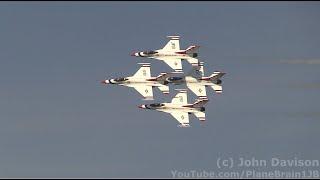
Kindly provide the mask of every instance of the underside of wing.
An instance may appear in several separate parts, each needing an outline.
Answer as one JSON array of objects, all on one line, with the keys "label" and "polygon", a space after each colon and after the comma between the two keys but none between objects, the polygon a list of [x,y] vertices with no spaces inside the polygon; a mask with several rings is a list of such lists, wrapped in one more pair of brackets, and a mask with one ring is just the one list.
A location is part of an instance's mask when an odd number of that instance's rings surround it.
[{"label": "underside of wing", "polygon": [[187,83],[187,87],[199,97],[205,97],[206,95],[206,87],[203,85],[199,85],[195,83]]},{"label": "underside of wing", "polygon": [[173,69],[177,72],[182,72],[182,65],[181,60],[180,58],[170,57],[156,57],[156,59],[162,60],[167,64]]},{"label": "underside of wing", "polygon": [[134,88],[146,99],[144,100],[153,100],[153,90],[151,86],[145,86],[141,85],[139,86],[131,86]]},{"label": "underside of wing", "polygon": [[189,116],[187,112],[182,112],[177,111],[169,113],[182,125],[189,125]]}]

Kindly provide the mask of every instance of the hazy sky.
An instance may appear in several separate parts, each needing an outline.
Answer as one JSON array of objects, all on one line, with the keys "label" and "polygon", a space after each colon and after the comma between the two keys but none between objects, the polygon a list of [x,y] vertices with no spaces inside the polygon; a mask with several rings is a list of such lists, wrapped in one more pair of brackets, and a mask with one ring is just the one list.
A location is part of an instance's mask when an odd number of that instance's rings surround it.
[{"label": "hazy sky", "polygon": [[[49,178],[74,177],[84,178],[91,177],[107,178],[116,177],[159,177],[168,178],[172,177],[171,170],[217,170],[216,163],[217,158],[240,157],[267,159],[278,157],[285,159],[320,159],[320,113],[319,108],[320,94],[320,2],[111,2],[0,2],[0,9],[0,177],[42,177]],[[200,126],[199,120],[192,116],[190,118],[192,128],[177,128],[178,122],[168,114],[152,111],[143,111],[136,106],[145,102],[135,90],[119,86],[104,86],[99,82],[106,78],[112,78],[132,75],[138,70],[138,61],[151,62],[152,75],[157,76],[160,72],[172,70],[167,65],[159,61],[153,61],[129,56],[133,50],[148,50],[162,48],[167,42],[166,35],[181,35],[180,47],[185,48],[192,44],[200,45],[200,60],[205,62],[205,74],[209,75],[217,69],[227,73],[223,78],[223,93],[218,95],[208,88],[207,93],[210,100],[206,107],[207,120],[205,126]],[[155,92],[155,102],[168,101],[176,94],[172,87],[169,95],[163,95],[157,88]],[[189,102],[192,103],[196,97],[189,91]],[[190,64],[183,62],[184,71],[190,70]]]}]

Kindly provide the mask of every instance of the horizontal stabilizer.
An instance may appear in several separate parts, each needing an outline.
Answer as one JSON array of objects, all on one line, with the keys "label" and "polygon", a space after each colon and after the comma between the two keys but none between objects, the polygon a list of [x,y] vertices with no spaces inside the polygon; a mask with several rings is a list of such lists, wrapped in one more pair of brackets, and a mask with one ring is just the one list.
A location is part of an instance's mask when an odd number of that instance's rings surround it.
[{"label": "horizontal stabilizer", "polygon": [[169,86],[165,85],[160,85],[162,86],[158,86],[159,90],[163,93],[165,94],[169,94]]},{"label": "horizontal stabilizer", "polygon": [[219,94],[222,93],[222,86],[220,85],[215,84],[211,86],[215,92]]},{"label": "horizontal stabilizer", "polygon": [[205,113],[203,112],[195,112],[194,115],[201,121],[205,121]]},{"label": "horizontal stabilizer", "polygon": [[190,107],[199,108],[204,106],[209,100],[207,97],[198,97],[200,98],[196,100],[196,102],[190,105],[187,105],[183,107]]},{"label": "horizontal stabilizer", "polygon": [[184,59],[186,60],[193,66],[198,66],[199,64],[199,60],[195,58],[191,57],[188,57]]}]

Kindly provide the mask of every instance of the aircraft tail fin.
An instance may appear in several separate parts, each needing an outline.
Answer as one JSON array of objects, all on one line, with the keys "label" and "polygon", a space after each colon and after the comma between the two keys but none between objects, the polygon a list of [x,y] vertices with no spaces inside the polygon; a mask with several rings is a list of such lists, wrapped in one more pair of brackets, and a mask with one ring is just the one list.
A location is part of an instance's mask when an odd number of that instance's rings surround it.
[{"label": "aircraft tail fin", "polygon": [[215,84],[221,84],[221,82],[220,78],[226,74],[226,73],[218,71],[216,71],[208,77],[204,77],[200,79],[205,80],[216,81]]},{"label": "aircraft tail fin", "polygon": [[170,74],[165,72],[161,72],[156,78],[155,76],[155,80],[160,81],[165,81],[166,79],[167,78],[168,78]]},{"label": "aircraft tail fin", "polygon": [[209,100],[207,97],[208,96],[202,96],[200,97],[192,104],[185,105],[184,107],[185,107],[200,108],[204,106]]},{"label": "aircraft tail fin", "polygon": [[[188,54],[189,56],[195,59],[197,56],[198,58],[198,50],[200,46],[194,45],[189,46],[185,51],[184,49],[184,53]],[[191,60],[188,62],[193,63],[198,63],[198,61],[193,60],[193,61]]]},{"label": "aircraft tail fin", "polygon": [[210,100],[206,97],[198,97],[200,98],[196,100],[192,105],[194,107],[202,107]]},{"label": "aircraft tail fin", "polygon": [[212,81],[220,79],[220,78],[226,74],[226,73],[218,71],[215,71],[214,73],[209,76],[210,80]]},{"label": "aircraft tail fin", "polygon": [[188,55],[189,54],[196,53],[200,47],[201,46],[196,45],[192,45],[188,47],[185,51]]}]

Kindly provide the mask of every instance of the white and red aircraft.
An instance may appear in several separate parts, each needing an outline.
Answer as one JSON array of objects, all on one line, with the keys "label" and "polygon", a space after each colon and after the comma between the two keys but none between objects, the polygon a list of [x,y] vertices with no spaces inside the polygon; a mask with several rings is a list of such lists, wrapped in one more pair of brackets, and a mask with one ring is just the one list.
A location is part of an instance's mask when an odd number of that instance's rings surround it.
[{"label": "white and red aircraft", "polygon": [[162,103],[144,104],[137,107],[144,109],[154,110],[171,114],[179,123],[178,127],[190,127],[189,122],[189,114],[193,114],[202,122],[206,121],[205,120],[205,109],[204,105],[209,101],[207,98],[202,98],[198,99],[195,103],[191,104],[188,104],[187,95],[187,91],[182,89],[183,90],[179,90],[179,93],[172,99],[171,103]]},{"label": "white and red aircraft", "polygon": [[[226,73],[218,71],[214,71],[210,76],[206,77],[204,75],[204,62],[200,62],[199,64],[201,65],[197,66],[193,66],[191,71],[186,75],[176,76],[178,74],[183,74],[181,73],[175,72],[169,73],[167,74],[171,76],[167,78],[166,77],[166,81],[175,85],[179,85],[184,84],[194,93],[199,97],[207,97],[206,92],[206,87],[209,86],[218,94],[222,94],[222,81],[220,78],[226,74]],[[176,74],[175,77],[171,75]]]},{"label": "white and red aircraft", "polygon": [[162,73],[156,77],[151,77],[150,64],[151,63],[137,63],[141,65],[140,69],[132,76],[128,77],[117,78],[113,79],[109,79],[101,81],[101,83],[106,84],[114,84],[118,85],[131,87],[137,90],[144,98],[144,100],[153,100],[153,87],[157,87],[165,94],[169,94],[169,86],[167,85],[167,81],[164,80],[168,77],[166,73]]},{"label": "white and red aircraft", "polygon": [[182,65],[181,60],[186,60],[193,65],[198,65],[198,59],[195,58],[198,56],[197,50],[198,50],[200,46],[193,45],[184,50],[180,50],[180,44],[179,42],[180,36],[166,36],[171,39],[169,41],[162,49],[148,51],[136,52],[135,52],[131,54],[132,56],[141,57],[151,58],[161,60],[165,62],[167,64],[173,69],[177,72],[182,72]]}]

